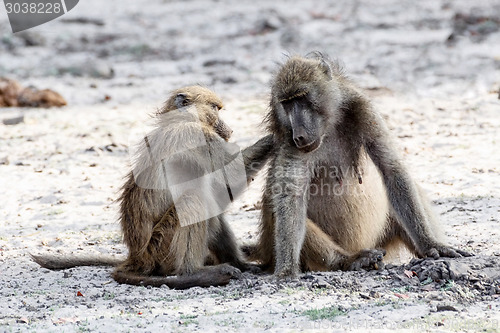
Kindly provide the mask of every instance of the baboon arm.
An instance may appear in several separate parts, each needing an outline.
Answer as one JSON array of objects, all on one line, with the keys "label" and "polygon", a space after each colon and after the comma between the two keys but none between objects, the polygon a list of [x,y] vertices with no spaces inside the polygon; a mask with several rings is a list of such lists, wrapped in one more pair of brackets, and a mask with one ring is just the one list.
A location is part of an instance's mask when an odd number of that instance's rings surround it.
[{"label": "baboon arm", "polygon": [[254,144],[244,149],[242,152],[247,178],[247,182],[251,182],[258,172],[260,171],[267,161],[269,157],[273,147],[274,140],[272,134],[264,137],[259,140]]},{"label": "baboon arm", "polygon": [[223,215],[217,217],[210,220],[208,230],[209,234],[208,247],[216,256],[219,262],[224,263],[228,263],[235,267],[236,267],[243,271],[248,270],[249,266],[248,264],[243,262],[241,252],[237,244],[235,235],[229,226]]},{"label": "baboon arm", "polygon": [[391,204],[398,217],[398,221],[409,236],[414,244],[419,255],[426,256],[430,250],[440,245],[437,240],[433,239],[431,233],[428,229],[429,222],[425,212],[423,203],[416,186],[405,168],[386,134],[387,130],[385,127],[377,128],[378,122],[372,122],[372,129],[367,133],[375,133],[365,142],[365,148],[368,154],[381,173],[387,192],[388,197]]},{"label": "baboon arm", "polygon": [[306,231],[307,199],[310,177],[307,166],[299,159],[295,160],[289,156],[282,158],[278,157],[275,161],[276,165],[282,166],[284,168],[272,168],[272,170],[280,170],[271,175],[271,199],[274,209],[275,223],[274,227],[276,260],[275,273],[276,277],[289,277],[297,275],[300,271],[300,255]]}]

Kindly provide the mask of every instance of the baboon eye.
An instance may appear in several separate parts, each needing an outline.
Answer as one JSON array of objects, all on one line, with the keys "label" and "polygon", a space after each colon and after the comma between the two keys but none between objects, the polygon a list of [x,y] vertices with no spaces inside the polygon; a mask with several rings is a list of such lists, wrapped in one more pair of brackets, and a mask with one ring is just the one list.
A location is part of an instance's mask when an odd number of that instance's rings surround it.
[{"label": "baboon eye", "polygon": [[220,111],[221,107],[220,109],[219,105],[215,104],[212,104],[212,109],[213,107],[214,111]]},{"label": "baboon eye", "polygon": [[186,94],[182,93],[179,93],[175,98],[175,104],[177,108],[179,108],[187,106],[190,104],[190,101]]}]

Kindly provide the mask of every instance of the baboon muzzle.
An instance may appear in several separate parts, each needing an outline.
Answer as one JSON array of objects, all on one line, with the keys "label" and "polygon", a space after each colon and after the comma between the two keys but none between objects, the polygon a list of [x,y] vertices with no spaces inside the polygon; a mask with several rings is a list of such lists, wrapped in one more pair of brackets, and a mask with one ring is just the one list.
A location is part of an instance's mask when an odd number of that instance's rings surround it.
[{"label": "baboon muzzle", "polygon": [[295,145],[298,149],[304,152],[309,152],[314,150],[318,147],[320,142],[319,138],[314,135],[315,134],[311,135],[311,129],[314,129],[313,122],[309,115],[310,111],[302,107],[299,103],[295,103],[290,114],[290,119],[292,130],[292,138]]}]

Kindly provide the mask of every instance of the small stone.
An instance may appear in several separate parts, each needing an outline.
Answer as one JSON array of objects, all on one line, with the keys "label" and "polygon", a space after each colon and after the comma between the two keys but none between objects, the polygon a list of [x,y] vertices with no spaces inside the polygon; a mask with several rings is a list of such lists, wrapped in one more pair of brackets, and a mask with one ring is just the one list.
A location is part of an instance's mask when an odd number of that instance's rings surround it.
[{"label": "small stone", "polygon": [[2,121],[4,125],[16,125],[24,122],[24,115],[20,115],[12,118],[3,119]]},{"label": "small stone", "polygon": [[453,311],[458,312],[458,309],[450,305],[438,305],[436,309],[437,312],[449,311]]},{"label": "small stone", "polygon": [[450,278],[453,280],[457,280],[465,276],[469,275],[468,270],[469,272],[469,266],[462,263],[460,263],[454,260],[449,260],[448,262],[447,260],[448,271],[449,269]]}]

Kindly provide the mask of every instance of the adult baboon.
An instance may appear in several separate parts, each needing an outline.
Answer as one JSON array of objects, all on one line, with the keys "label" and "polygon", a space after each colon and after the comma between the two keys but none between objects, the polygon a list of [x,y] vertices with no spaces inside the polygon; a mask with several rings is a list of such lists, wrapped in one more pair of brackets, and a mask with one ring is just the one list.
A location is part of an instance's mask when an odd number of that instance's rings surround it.
[{"label": "adult baboon", "polygon": [[274,134],[276,155],[271,159],[263,201],[259,240],[256,246],[243,247],[250,259],[261,261],[264,267],[274,270],[276,277],[293,277],[301,270],[323,270],[377,268],[384,256],[385,250],[402,242],[418,257],[430,256],[436,258],[441,256],[458,257],[469,253],[446,246],[440,239],[438,229],[427,200],[409,175],[391,141],[389,132],[382,118],[369,101],[343,74],[338,65],[328,60],[317,52],[308,57],[291,57],[278,71],[272,84],[270,111],[267,116],[268,130]]},{"label": "adult baboon", "polygon": [[[222,107],[222,102],[213,92],[200,86],[190,86],[175,91],[157,115],[155,129],[144,138],[138,148],[135,165],[123,186],[120,198],[120,220],[124,241],[129,250],[127,260],[119,263],[112,275],[117,282],[138,285],[160,286],[164,284],[172,288],[182,289],[194,286],[213,286],[227,284],[231,278],[239,275],[241,270],[249,269],[249,265],[243,262],[233,234],[222,213],[227,206],[265,164],[272,146],[272,135],[263,138],[241,152],[235,146],[226,142],[232,133],[228,126],[219,118],[218,112]],[[68,268],[79,265],[96,265],[117,264],[116,260],[104,258],[76,258],[42,255],[33,257],[41,266],[54,269]],[[213,266],[205,265],[206,260],[217,265]]]}]

